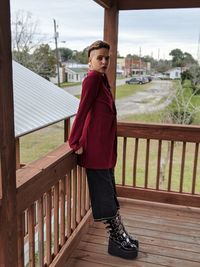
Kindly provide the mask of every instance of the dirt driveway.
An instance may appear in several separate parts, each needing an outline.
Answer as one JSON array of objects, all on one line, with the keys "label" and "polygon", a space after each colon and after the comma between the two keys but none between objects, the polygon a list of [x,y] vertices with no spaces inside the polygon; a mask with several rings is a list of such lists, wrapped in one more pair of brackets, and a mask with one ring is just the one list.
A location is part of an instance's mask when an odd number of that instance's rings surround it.
[{"label": "dirt driveway", "polygon": [[157,80],[153,81],[149,84],[149,88],[140,92],[138,92],[132,95],[122,99],[116,100],[116,105],[117,109],[118,119],[122,119],[128,115],[134,114],[151,112],[160,110],[166,107],[172,100],[174,93],[174,92],[171,81]]}]

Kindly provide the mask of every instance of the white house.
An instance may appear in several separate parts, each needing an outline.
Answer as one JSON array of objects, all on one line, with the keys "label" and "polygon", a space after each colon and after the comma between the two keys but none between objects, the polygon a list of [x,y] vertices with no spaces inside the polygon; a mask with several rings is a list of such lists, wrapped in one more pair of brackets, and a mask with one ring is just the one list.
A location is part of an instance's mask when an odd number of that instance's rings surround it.
[{"label": "white house", "polygon": [[67,82],[82,82],[82,81],[87,74],[88,70],[88,68],[81,68],[65,67],[65,71],[66,79]]},{"label": "white house", "polygon": [[173,79],[180,79],[181,77],[182,68],[178,67],[171,69],[165,72],[165,74],[166,74],[168,78]]}]

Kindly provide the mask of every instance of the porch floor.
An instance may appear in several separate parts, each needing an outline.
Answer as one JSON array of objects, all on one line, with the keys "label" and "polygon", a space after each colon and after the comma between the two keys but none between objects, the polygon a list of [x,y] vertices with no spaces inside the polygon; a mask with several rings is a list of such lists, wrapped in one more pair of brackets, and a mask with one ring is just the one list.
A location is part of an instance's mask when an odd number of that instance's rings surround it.
[{"label": "porch floor", "polygon": [[159,266],[178,267],[200,267],[200,209],[195,208],[161,204],[141,201],[121,199],[121,214],[125,225],[129,232],[136,237],[137,237],[140,242],[140,248],[138,258],[135,260],[126,260],[112,256],[107,253],[107,245],[108,235],[106,232],[102,223],[93,223],[90,227],[88,231],[83,237],[80,242],[77,249],[73,253],[65,267],[103,267],[112,266],[119,267],[123,266],[140,267],[155,267]]}]

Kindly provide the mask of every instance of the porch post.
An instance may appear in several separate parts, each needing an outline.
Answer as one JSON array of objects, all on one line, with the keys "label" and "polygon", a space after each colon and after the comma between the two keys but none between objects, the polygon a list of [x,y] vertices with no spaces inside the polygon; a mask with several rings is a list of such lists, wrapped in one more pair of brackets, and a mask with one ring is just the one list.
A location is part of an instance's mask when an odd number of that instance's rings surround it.
[{"label": "porch post", "polygon": [[64,142],[67,142],[69,136],[70,128],[70,118],[68,118],[64,120]]},{"label": "porch post", "polygon": [[9,267],[17,267],[17,231],[16,208],[16,166],[15,149],[14,126],[13,94],[12,75],[11,39],[10,22],[10,5],[9,0],[1,0],[0,3],[0,192],[0,257],[0,266]]},{"label": "porch post", "polygon": [[111,56],[110,65],[108,71],[108,77],[113,95],[115,98],[116,88],[116,78],[117,60],[117,56],[118,36],[118,22],[119,12],[117,8],[117,4],[115,0],[115,4],[113,4],[111,8],[105,8],[104,17],[104,40],[108,42],[111,46],[111,48],[110,52]]}]

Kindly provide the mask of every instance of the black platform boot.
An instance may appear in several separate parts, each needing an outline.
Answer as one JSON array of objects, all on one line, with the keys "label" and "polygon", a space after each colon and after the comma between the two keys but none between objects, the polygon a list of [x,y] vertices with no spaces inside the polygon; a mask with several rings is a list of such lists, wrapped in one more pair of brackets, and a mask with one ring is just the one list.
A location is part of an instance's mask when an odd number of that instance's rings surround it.
[{"label": "black platform boot", "polygon": [[130,235],[126,230],[124,226],[122,221],[121,216],[118,212],[116,217],[117,218],[115,218],[117,222],[123,230],[130,240],[132,244],[133,243],[139,250],[139,241]]},{"label": "black platform boot", "polygon": [[138,241],[134,239],[129,235],[125,229],[123,224],[122,224],[120,215],[118,214],[115,218],[108,220],[104,222],[107,226],[105,227],[110,231],[108,231],[110,234],[109,238],[108,253],[112,255],[121,257],[127,259],[133,259],[137,257],[138,253]]}]

